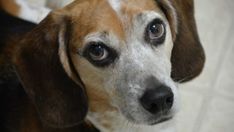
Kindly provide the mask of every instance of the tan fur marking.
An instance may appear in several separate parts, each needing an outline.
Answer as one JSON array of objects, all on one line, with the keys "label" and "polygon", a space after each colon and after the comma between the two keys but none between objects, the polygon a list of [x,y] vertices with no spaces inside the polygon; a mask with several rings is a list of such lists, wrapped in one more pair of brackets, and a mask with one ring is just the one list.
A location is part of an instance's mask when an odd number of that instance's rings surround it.
[{"label": "tan fur marking", "polygon": [[18,16],[20,9],[19,5],[16,5],[18,4],[14,1],[16,0],[0,0],[0,7],[4,10],[12,15],[17,16]]},{"label": "tan fur marking", "polygon": [[97,89],[86,85],[86,89],[89,99],[89,106],[90,106],[89,110],[92,112],[100,112],[111,111],[115,111],[116,109],[112,107],[110,107],[110,102],[111,98],[109,94],[108,96],[107,93],[102,89]]},{"label": "tan fur marking", "polygon": [[[77,42],[79,46],[85,46],[79,44],[83,44],[83,38],[90,33],[99,32],[108,32],[113,34],[117,36],[120,40],[124,40],[125,36],[122,26],[122,22],[118,19],[117,15],[114,11],[110,6],[106,0],[99,0],[87,1],[79,0],[66,7],[66,8],[70,13],[71,11],[71,19],[73,26],[74,24],[73,31],[72,42]],[[79,3],[78,5],[76,4]]]}]

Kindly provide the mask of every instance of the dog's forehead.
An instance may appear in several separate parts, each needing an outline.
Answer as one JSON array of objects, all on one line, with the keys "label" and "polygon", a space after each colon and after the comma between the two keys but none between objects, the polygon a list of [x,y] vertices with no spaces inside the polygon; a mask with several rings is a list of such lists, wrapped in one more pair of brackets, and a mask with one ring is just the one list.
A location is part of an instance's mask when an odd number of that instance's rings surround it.
[{"label": "dog's forehead", "polygon": [[[93,33],[100,32],[111,33],[118,37],[118,39],[122,40],[124,41],[126,37],[126,26],[131,25],[134,17],[135,16],[145,11],[151,11],[153,10],[161,12],[157,6],[157,3],[153,0],[78,0],[74,2],[74,3],[67,7],[67,10],[73,14],[72,16],[73,20],[74,30],[76,36],[72,38],[76,38],[78,39],[85,38],[88,34]],[[80,15],[75,15],[78,14]]]},{"label": "dog's forehead", "polygon": [[157,4],[155,0],[106,0],[108,1],[110,5],[115,11],[116,12],[121,15],[128,15],[130,17],[134,16],[134,14],[138,14],[144,11],[155,10],[159,9],[158,7],[157,9]]}]

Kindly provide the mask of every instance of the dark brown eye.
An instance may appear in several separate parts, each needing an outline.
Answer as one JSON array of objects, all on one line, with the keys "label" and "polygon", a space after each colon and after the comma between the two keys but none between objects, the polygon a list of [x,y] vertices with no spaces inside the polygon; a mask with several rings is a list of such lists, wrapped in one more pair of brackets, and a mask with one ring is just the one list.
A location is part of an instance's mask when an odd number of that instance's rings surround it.
[{"label": "dark brown eye", "polygon": [[154,20],[150,23],[149,24],[147,27],[146,32],[146,40],[150,41],[151,42],[162,43],[164,41],[165,37],[165,32],[166,34],[165,27],[165,26],[163,22],[159,19],[156,19]]},{"label": "dark brown eye", "polygon": [[109,53],[108,52],[107,50],[102,44],[99,43],[95,44],[94,44],[89,47],[89,52],[88,50],[90,58],[95,61],[99,61],[103,60],[107,58]]},{"label": "dark brown eye", "polygon": [[152,39],[157,39],[163,36],[164,32],[164,26],[165,25],[156,23],[152,25],[151,25],[149,29],[149,37]]},{"label": "dark brown eye", "polygon": [[112,48],[107,46],[102,42],[92,42],[86,45],[88,46],[86,47],[84,52],[83,54],[87,59],[88,60],[94,65],[99,67],[103,67],[107,66],[112,63],[114,62],[114,61],[118,56],[117,51]]}]

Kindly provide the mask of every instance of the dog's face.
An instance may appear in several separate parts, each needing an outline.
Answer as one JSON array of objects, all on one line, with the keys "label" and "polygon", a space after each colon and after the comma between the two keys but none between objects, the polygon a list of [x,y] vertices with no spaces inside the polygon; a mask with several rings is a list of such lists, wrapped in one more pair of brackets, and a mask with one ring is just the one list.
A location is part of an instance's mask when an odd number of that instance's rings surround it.
[{"label": "dog's face", "polygon": [[[169,23],[165,15],[156,4],[154,0],[140,1],[133,1],[112,1],[86,2],[88,7],[82,6],[83,9],[90,8],[89,10],[79,16],[74,18],[73,21],[80,23],[72,27],[72,38],[76,38],[70,42],[73,53],[72,51],[71,55],[72,61],[76,70],[79,74],[88,92],[88,97],[105,95],[107,100],[112,107],[116,107],[127,119],[135,123],[146,124],[154,124],[162,119],[171,117],[175,110],[177,103],[177,96],[176,87],[171,78],[171,64],[170,60],[173,44],[172,34]],[[90,91],[102,92],[100,93],[92,94]],[[85,33],[80,33],[80,30],[85,31]],[[87,20],[82,20],[88,16]],[[91,8],[90,6],[95,6]],[[153,94],[148,94],[150,92]]]},{"label": "dog's face", "polygon": [[[198,75],[201,71],[204,61],[204,55],[196,33],[196,27],[194,21],[193,15],[180,13],[185,9],[184,5],[192,6],[189,10],[193,10],[193,1],[182,2],[179,0],[177,2],[150,0],[77,0],[68,6],[49,15],[35,30],[28,34],[28,37],[37,39],[29,40],[23,40],[14,57],[14,61],[18,73],[28,94],[34,101],[42,119],[48,123],[54,125],[68,126],[78,122],[84,118],[88,107],[90,112],[105,111],[112,109],[122,114],[124,118],[134,123],[151,125],[170,118],[173,116],[176,110],[178,101],[177,89],[174,81],[186,81]],[[178,22],[178,18],[183,20],[186,22]],[[35,73],[37,76],[32,78]]]}]

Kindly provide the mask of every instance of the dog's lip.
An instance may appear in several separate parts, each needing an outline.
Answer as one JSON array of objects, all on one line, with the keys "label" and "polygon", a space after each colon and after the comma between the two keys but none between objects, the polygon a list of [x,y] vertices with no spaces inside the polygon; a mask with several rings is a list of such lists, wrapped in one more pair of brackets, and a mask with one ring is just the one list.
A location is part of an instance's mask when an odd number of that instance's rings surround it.
[{"label": "dog's lip", "polygon": [[154,122],[149,125],[154,125],[162,123],[168,121],[173,118],[172,115],[171,117],[167,117],[161,118],[161,119]]}]

